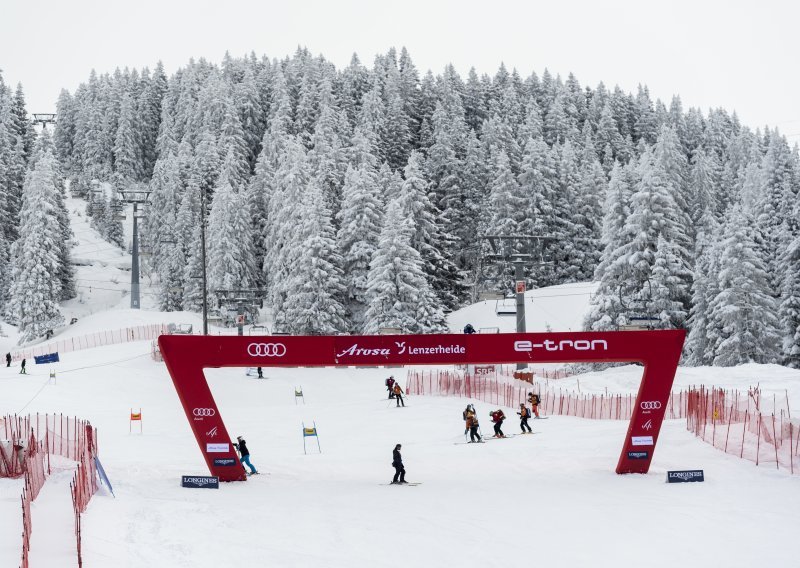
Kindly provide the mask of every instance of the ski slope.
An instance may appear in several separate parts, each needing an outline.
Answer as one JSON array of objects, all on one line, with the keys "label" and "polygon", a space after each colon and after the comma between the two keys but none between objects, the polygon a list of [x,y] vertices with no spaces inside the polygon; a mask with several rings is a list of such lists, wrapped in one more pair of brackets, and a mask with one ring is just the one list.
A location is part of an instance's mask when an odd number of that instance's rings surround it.
[{"label": "ski slope", "polygon": [[[182,489],[180,475],[208,473],[164,366],[150,360],[147,341],[64,354],[56,385],[46,385],[48,369],[33,366],[27,378],[0,367],[0,412],[62,412],[88,418],[99,430],[100,456],[115,488],[116,499],[101,489],[83,518],[84,566],[208,567],[244,563],[281,566],[446,566],[464,563],[498,566],[516,563],[522,557],[550,566],[705,565],[713,561],[730,567],[757,564],[790,565],[800,497],[799,479],[720,453],[687,432],[682,421],[666,422],[649,475],[620,477],[613,472],[627,424],[556,416],[532,423],[535,434],[475,445],[463,444],[462,399],[412,397],[401,410],[384,398],[385,369],[268,369],[265,381],[246,377],[243,369],[208,369],[210,385],[232,435],[244,435],[261,474],[243,483],[224,484],[218,491]],[[40,547],[47,543],[42,518],[62,518],[70,500],[48,498],[45,492],[33,505],[32,566],[68,566],[70,550],[62,550],[60,563]],[[0,480],[2,517],[19,524],[18,481]],[[384,486],[392,478],[391,449],[402,442],[408,480],[424,482],[418,487]],[[704,468],[707,480],[704,484],[666,485],[666,470]],[[19,554],[18,530],[9,530],[0,544],[0,566],[14,566]],[[323,454],[303,454],[301,424],[316,421]],[[129,434],[128,412],[142,407],[144,434]],[[488,405],[475,402],[485,430],[489,430]],[[295,405],[294,387],[302,386],[307,404]],[[506,434],[518,431],[516,421],[506,421]],[[590,382],[601,389],[602,373]],[[735,546],[744,541],[770,545]],[[65,489],[64,479],[49,480]]]},{"label": "ski slope", "polygon": [[[261,475],[212,490],[180,488],[181,474],[207,475],[203,460],[164,365],[151,360],[149,341],[65,353],[57,366],[57,384],[47,384],[50,367],[29,366],[29,376],[0,366],[0,414],[59,412],[87,419],[98,429],[100,457],[114,486],[115,498],[103,487],[82,517],[84,567],[212,568],[240,565],[295,567],[540,566],[557,567],[794,566],[799,563],[793,540],[800,526],[800,478],[723,454],[686,431],[684,421],[665,422],[649,475],[617,476],[614,471],[628,423],[555,416],[532,423],[534,435],[465,445],[461,415],[467,400],[413,396],[405,409],[386,399],[383,380],[392,373],[404,383],[403,369],[265,369],[266,380],[248,378],[243,369],[209,369],[206,374],[231,436],[244,435]],[[68,491],[71,465],[62,463],[32,506],[31,567],[75,566],[72,517]],[[80,320],[59,334],[85,334],[143,323],[198,322],[197,315],[128,310],[124,292],[94,289],[73,303]],[[759,382],[763,392],[786,393],[794,409],[800,402],[800,373],[774,366],[749,365],[732,369],[680,369],[675,386],[706,384],[744,389]],[[529,331],[578,330],[593,284],[577,284],[527,292]],[[20,553],[20,480],[0,479],[0,566],[18,566]],[[642,369],[630,366],[558,381],[561,388],[628,393],[637,389]],[[125,256],[103,248],[89,229],[75,238],[96,251],[78,277],[111,282]],[[481,302],[450,315],[450,327],[457,332],[466,324],[512,332],[515,318],[495,315],[494,302]],[[386,486],[393,474],[391,451],[401,442],[408,480],[423,483],[416,487]],[[704,468],[705,483],[666,484],[666,470]],[[301,427],[316,422],[322,454],[309,438],[309,455],[304,455]],[[129,434],[129,409],[143,412],[143,434]],[[485,432],[490,430],[489,405],[475,402]],[[15,343],[14,329],[4,325],[3,351]],[[503,427],[506,433],[518,432],[517,422],[510,418]],[[294,389],[302,386],[306,404],[296,404]]]}]

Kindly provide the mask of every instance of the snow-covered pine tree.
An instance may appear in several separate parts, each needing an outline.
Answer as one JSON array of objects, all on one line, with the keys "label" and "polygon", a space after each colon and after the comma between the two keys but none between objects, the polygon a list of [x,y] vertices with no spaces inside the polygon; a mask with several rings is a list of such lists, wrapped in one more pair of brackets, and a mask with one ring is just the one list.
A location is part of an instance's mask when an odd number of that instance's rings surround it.
[{"label": "snow-covered pine tree", "polygon": [[686,363],[693,366],[712,365],[714,356],[714,349],[719,339],[719,329],[709,329],[709,305],[719,292],[719,284],[718,280],[720,255],[716,243],[720,238],[720,227],[716,220],[714,211],[706,210],[698,225],[695,243],[695,262],[692,287],[692,304],[688,321],[689,333],[683,350]]},{"label": "snow-covered pine tree", "polygon": [[[524,216],[524,223],[519,229],[521,234],[556,236],[559,231],[559,220],[556,213],[556,203],[559,180],[557,167],[551,150],[542,138],[529,138],[526,143],[521,166],[521,171],[518,179],[523,200],[528,202],[527,209],[521,212]],[[553,264],[547,264],[537,268],[530,277],[536,287],[550,286],[557,283]],[[552,260],[553,254],[561,245],[557,242],[552,243],[543,242],[542,256],[547,260]]]},{"label": "snow-covered pine tree", "polygon": [[650,280],[651,286],[651,300],[649,307],[651,317],[658,320],[657,328],[662,329],[670,329],[682,327],[687,315],[684,310],[682,302],[676,299],[681,293],[682,282],[678,276],[682,271],[681,260],[673,251],[674,245],[668,241],[660,234],[658,238]]},{"label": "snow-covered pine tree", "polygon": [[327,207],[319,180],[313,180],[302,198],[301,225],[298,229],[298,237],[303,249],[291,276],[293,290],[286,301],[285,318],[290,332],[297,334],[323,334],[332,335],[349,329],[345,320],[345,308],[342,302],[345,291],[345,287],[341,265],[342,258],[337,251],[335,233],[330,212]]},{"label": "snow-covered pine tree", "polygon": [[754,219],[735,205],[728,215],[720,248],[719,292],[710,304],[709,326],[720,330],[720,343],[715,347],[713,363],[720,366],[732,366],[749,362],[766,363],[776,362],[778,355],[780,338],[777,308],[767,276],[765,264],[757,255],[754,231]]},{"label": "snow-covered pine tree", "polygon": [[627,275],[627,263],[621,252],[626,243],[634,236],[626,231],[627,221],[630,214],[630,202],[633,191],[633,177],[632,166],[622,166],[615,161],[605,198],[601,242],[603,248],[600,260],[593,278],[600,283],[590,302],[590,310],[585,319],[584,326],[587,330],[605,331],[616,330],[620,324],[624,323],[624,308],[621,297],[621,288]]},{"label": "snow-covered pine tree", "polygon": [[345,182],[342,192],[342,206],[337,216],[340,228],[337,235],[338,249],[342,256],[343,280],[345,288],[344,298],[351,329],[359,331],[363,328],[364,314],[367,308],[367,280],[370,264],[375,251],[381,230],[382,218],[382,207],[381,190],[372,177],[363,175],[361,168],[356,169],[349,167],[345,176]]},{"label": "snow-covered pine tree", "polygon": [[125,93],[122,98],[120,115],[113,149],[115,173],[118,180],[116,185],[121,189],[125,189],[129,183],[139,180],[142,176],[142,164],[141,147],[137,137],[139,128],[136,122],[136,110],[132,99],[129,94]]},{"label": "snow-covered pine tree", "polygon": [[415,231],[413,218],[403,206],[402,197],[389,202],[377,249],[370,266],[367,284],[367,294],[369,306],[365,315],[364,333],[375,334],[383,328],[399,328],[405,333],[422,333],[445,330],[444,317],[435,295],[428,283],[423,267],[423,260],[412,244]]},{"label": "snow-covered pine tree", "polygon": [[425,270],[432,288],[443,309],[448,311],[456,308],[458,296],[463,293],[463,286],[458,279],[457,269],[452,260],[443,254],[443,250],[449,250],[449,240],[454,237],[447,234],[437,225],[436,220],[439,216],[439,211],[428,197],[428,183],[424,176],[421,156],[418,152],[412,151],[403,174],[405,178],[400,191],[400,198],[404,214],[414,219],[415,234],[412,239],[412,244],[422,257]]},{"label": "snow-covered pine tree", "polygon": [[113,192],[109,201],[108,206],[105,211],[106,217],[103,223],[105,234],[105,239],[109,242],[115,244],[121,248],[125,247],[124,233],[121,220],[120,218],[123,212],[122,204],[117,197],[116,192]]},{"label": "snow-covered pine tree", "polygon": [[215,289],[233,289],[250,287],[254,284],[255,260],[252,242],[247,236],[250,230],[250,218],[245,193],[234,191],[228,179],[221,177],[215,190],[208,221],[208,252],[209,290],[212,294]]},{"label": "snow-covered pine tree", "polygon": [[48,151],[36,164],[26,177],[20,214],[20,238],[12,247],[13,267],[9,311],[10,320],[18,325],[20,333],[20,343],[30,341],[63,324],[64,319],[59,310],[58,302],[61,296],[61,282],[57,276],[59,272],[58,242],[62,235],[54,205],[56,188],[54,181],[55,157]]}]

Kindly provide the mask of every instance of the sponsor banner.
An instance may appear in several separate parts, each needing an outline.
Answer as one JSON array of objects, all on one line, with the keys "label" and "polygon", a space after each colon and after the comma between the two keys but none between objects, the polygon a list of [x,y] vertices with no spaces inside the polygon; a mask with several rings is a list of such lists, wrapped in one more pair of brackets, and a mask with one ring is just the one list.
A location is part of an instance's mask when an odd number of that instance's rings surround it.
[{"label": "sponsor banner", "polygon": [[667,476],[667,482],[670,483],[695,482],[704,482],[704,474],[703,470],[684,470],[682,471],[668,471]]},{"label": "sponsor banner", "polygon": [[234,458],[216,458],[212,461],[214,466],[234,466],[240,462]]},{"label": "sponsor banner", "polygon": [[494,376],[496,371],[495,365],[474,365],[474,376],[479,377]]},{"label": "sponsor banner", "polygon": [[648,452],[646,451],[628,451],[627,454],[628,459],[648,459]]},{"label": "sponsor banner", "polygon": [[206,451],[209,453],[226,453],[230,452],[230,445],[227,443],[206,443]]},{"label": "sponsor banner", "polygon": [[47,354],[39,356],[34,356],[35,364],[44,364],[51,363],[60,362],[58,351],[53,353]]},{"label": "sponsor banner", "polygon": [[337,337],[335,343],[335,363],[341,365],[348,365],[421,364],[434,361],[458,363],[464,361],[467,357],[466,341],[464,337],[457,335],[420,335],[416,336],[345,336]]},{"label": "sponsor banner", "polygon": [[210,476],[191,476],[183,475],[181,482],[182,487],[193,488],[206,488],[219,489],[219,478]]},{"label": "sponsor banner", "polygon": [[653,438],[652,436],[632,436],[631,441],[633,446],[650,446],[654,445]]}]

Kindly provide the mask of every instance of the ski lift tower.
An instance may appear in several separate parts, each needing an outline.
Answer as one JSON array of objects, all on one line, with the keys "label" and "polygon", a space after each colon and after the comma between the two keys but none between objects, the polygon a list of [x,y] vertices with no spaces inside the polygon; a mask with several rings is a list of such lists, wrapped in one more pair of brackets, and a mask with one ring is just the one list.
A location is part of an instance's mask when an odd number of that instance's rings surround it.
[{"label": "ski lift tower", "polygon": [[130,305],[131,309],[140,309],[140,285],[139,262],[140,256],[138,226],[138,220],[143,218],[143,210],[139,209],[140,204],[142,207],[148,202],[151,192],[148,186],[142,183],[132,183],[125,189],[118,190],[121,196],[123,202],[133,205],[133,234],[132,253],[131,276],[131,301]]},{"label": "ski lift tower", "polygon": [[238,330],[238,335],[242,337],[245,318],[245,307],[252,309],[263,308],[263,300],[266,294],[266,290],[253,288],[251,289],[218,289],[214,291],[218,299],[218,308],[236,308],[236,323]]},{"label": "ski lift tower", "polygon": [[[526,333],[525,312],[525,294],[526,288],[525,267],[533,268],[553,263],[544,261],[543,250],[545,241],[552,240],[552,237],[536,235],[513,235],[509,236],[493,235],[485,235],[479,239],[488,243],[488,249],[484,246],[481,250],[480,265],[481,275],[478,279],[478,284],[488,281],[486,269],[495,268],[494,272],[501,280],[505,272],[504,267],[513,266],[514,270],[514,292],[516,300],[516,332],[521,333]],[[517,363],[517,370],[527,369],[527,363]]]}]

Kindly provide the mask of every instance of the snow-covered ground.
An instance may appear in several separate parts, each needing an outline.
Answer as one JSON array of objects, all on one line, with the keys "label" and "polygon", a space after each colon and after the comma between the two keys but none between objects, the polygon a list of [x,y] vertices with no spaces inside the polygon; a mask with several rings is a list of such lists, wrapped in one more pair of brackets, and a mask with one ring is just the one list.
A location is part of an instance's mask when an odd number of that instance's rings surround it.
[{"label": "snow-covered ground", "polygon": [[[103,491],[95,497],[83,519],[84,566],[213,566],[247,563],[283,566],[391,566],[510,565],[524,558],[547,566],[668,566],[793,564],[792,538],[799,527],[800,479],[720,453],[688,433],[682,420],[666,423],[649,475],[619,476],[613,472],[628,423],[557,417],[533,422],[535,434],[476,445],[463,444],[462,399],[413,397],[403,410],[384,398],[384,369],[269,369],[266,381],[246,377],[242,369],[209,369],[210,384],[231,433],[245,435],[261,474],[243,483],[224,484],[218,491],[182,489],[179,484],[181,474],[206,474],[204,463],[164,366],[149,360],[149,344],[143,342],[65,354],[62,367],[89,367],[59,374],[57,385],[45,385],[48,371],[35,367],[27,378],[0,367],[3,393],[0,412],[63,412],[87,418],[98,428],[101,457],[115,489],[116,499]],[[50,490],[34,502],[32,551],[45,540],[42,517],[55,517],[54,508],[66,505]],[[418,487],[385,486],[392,476],[391,449],[401,442],[409,480],[424,482]],[[666,470],[704,468],[708,480],[703,484],[666,485]],[[317,424],[323,454],[303,454],[301,424]],[[10,530],[0,548],[2,567],[17,561],[19,530]],[[1,516],[19,524],[18,492],[4,490]],[[128,412],[142,407],[144,434],[129,434]],[[294,387],[302,386],[307,404],[295,406]],[[477,402],[479,414],[487,425],[489,406]],[[514,419],[505,424],[506,433],[518,431]],[[66,516],[61,531],[72,531]],[[602,374],[591,382],[602,384]]]},{"label": "snow-covered ground", "polygon": [[[464,445],[461,399],[412,397],[402,410],[386,399],[382,380],[400,369],[266,369],[267,380],[248,378],[242,369],[210,369],[207,376],[230,433],[244,435],[261,475],[214,490],[181,489],[180,475],[208,473],[164,365],[150,360],[150,343],[145,341],[62,354],[55,384],[48,384],[49,368],[30,365],[28,377],[0,366],[0,413],[60,412],[88,419],[98,428],[100,455],[117,497],[101,488],[82,519],[84,567],[211,567],[240,565],[301,567],[542,566],[795,566],[799,562],[793,539],[800,527],[800,478],[726,455],[686,432],[684,421],[665,422],[649,475],[619,476],[613,473],[628,423],[555,416],[533,423],[535,435]],[[62,464],[32,506],[31,567],[75,566],[68,464]],[[80,320],[61,334],[85,334],[145,323],[200,323],[196,315],[128,310],[128,296],[117,290],[82,289],[85,295],[71,304]],[[764,393],[787,394],[793,409],[800,403],[800,373],[778,367],[751,365],[730,369],[680,369],[675,388],[700,384],[742,388],[759,383]],[[529,331],[578,330],[593,284],[577,284],[527,293]],[[73,215],[77,237],[91,265],[78,270],[83,287],[93,276],[107,288],[118,271],[120,283],[128,283],[129,273],[117,268],[128,256],[114,251],[87,228],[84,233]],[[21,481],[1,479],[0,484],[0,567],[19,565]],[[558,388],[630,393],[637,388],[642,369],[629,366],[557,381]],[[459,332],[465,323],[512,332],[515,318],[495,315],[495,301],[485,301],[450,315],[451,329]],[[409,480],[423,483],[414,487],[386,486],[392,477],[391,450],[401,442]],[[705,483],[666,484],[666,470],[704,468]],[[316,422],[322,454],[309,438],[309,455],[304,455],[301,427]],[[143,412],[143,434],[129,434],[130,408]],[[475,402],[487,431],[489,405]],[[294,388],[302,386],[306,404],[296,404]],[[2,350],[15,342],[13,330],[0,343]],[[515,419],[503,427],[507,434],[519,430]],[[70,211],[82,204],[70,200]]]}]

